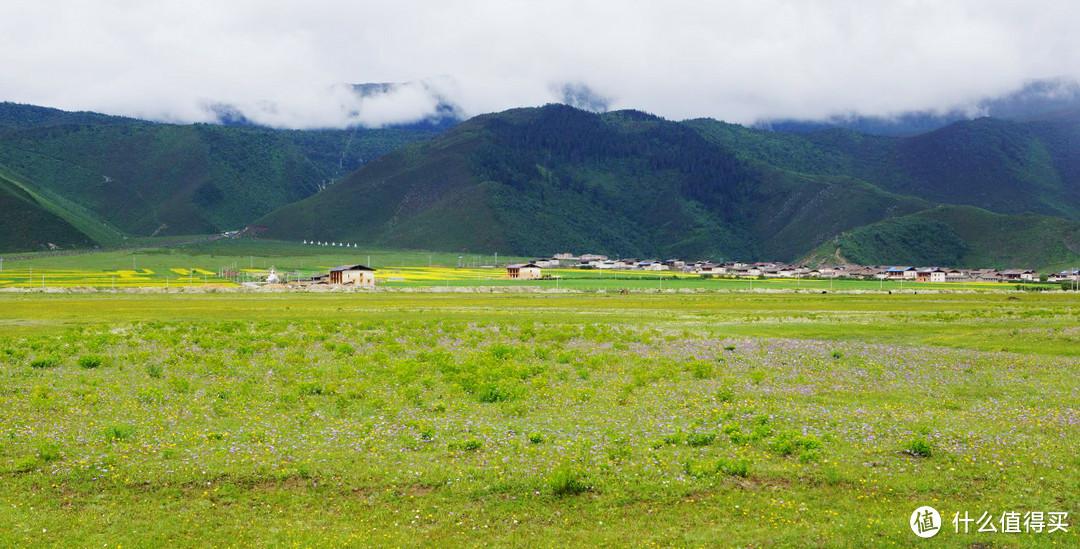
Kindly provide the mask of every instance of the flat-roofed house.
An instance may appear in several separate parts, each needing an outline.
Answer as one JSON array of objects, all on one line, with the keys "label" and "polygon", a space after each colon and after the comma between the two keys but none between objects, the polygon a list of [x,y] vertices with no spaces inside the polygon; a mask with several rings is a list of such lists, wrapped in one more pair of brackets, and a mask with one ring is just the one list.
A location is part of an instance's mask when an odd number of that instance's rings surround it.
[{"label": "flat-roofed house", "polygon": [[350,285],[368,287],[374,287],[375,283],[374,269],[366,266],[357,264],[338,267],[330,270],[329,275],[329,283],[333,284]]},{"label": "flat-roofed house", "polygon": [[531,280],[540,279],[542,275],[541,267],[533,263],[526,263],[524,264],[512,264],[507,266],[507,274],[509,279],[526,280]]}]

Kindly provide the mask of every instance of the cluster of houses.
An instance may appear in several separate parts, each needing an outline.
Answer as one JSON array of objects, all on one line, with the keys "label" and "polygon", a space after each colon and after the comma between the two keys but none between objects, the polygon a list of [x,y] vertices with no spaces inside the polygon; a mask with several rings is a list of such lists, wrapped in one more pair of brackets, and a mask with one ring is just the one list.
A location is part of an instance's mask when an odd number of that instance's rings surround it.
[{"label": "cluster of houses", "polygon": [[[1040,281],[1040,274],[1030,269],[950,269],[935,267],[894,266],[866,266],[850,265],[811,267],[773,262],[758,262],[754,263],[697,261],[691,262],[675,259],[664,260],[628,258],[622,259],[611,259],[603,255],[591,254],[576,256],[569,254],[558,254],[550,258],[535,259],[529,265],[542,269],[551,267],[637,271],[670,271],[708,276],[743,278],[845,278],[891,280],[907,280],[923,282],[1009,282]],[[1079,274],[1075,271],[1065,271],[1047,276],[1046,280],[1051,282],[1076,281]]]},{"label": "cluster of houses", "polygon": [[814,268],[771,263],[744,264],[740,263],[720,264],[707,264],[696,265],[692,271],[703,275],[708,274],[720,276],[782,278],[846,278],[888,280],[905,280],[923,282],[986,282],[1039,281],[1040,275],[1032,269],[1022,269],[999,270],[993,269],[947,269],[935,267],[891,266],[859,266],[855,265],[825,266]]},{"label": "cluster of houses", "polygon": [[[878,280],[895,280],[925,282],[1040,282],[1040,274],[1031,269],[947,269],[935,267],[893,266],[863,266],[851,265],[812,267],[771,262],[744,263],[740,262],[717,263],[706,261],[689,262],[676,259],[665,260],[642,260],[634,258],[612,260],[603,255],[591,254],[576,256],[569,254],[559,254],[552,257],[535,259],[531,262],[506,265],[506,278],[516,280],[534,280],[544,278],[543,268],[573,268],[624,271],[670,271],[707,277],[752,278],[848,278]],[[338,267],[299,282],[305,284],[350,285],[356,287],[375,287],[375,269],[357,264]],[[1045,275],[1044,280],[1051,282],[1080,281],[1078,270]],[[270,277],[277,278],[272,271]]]}]

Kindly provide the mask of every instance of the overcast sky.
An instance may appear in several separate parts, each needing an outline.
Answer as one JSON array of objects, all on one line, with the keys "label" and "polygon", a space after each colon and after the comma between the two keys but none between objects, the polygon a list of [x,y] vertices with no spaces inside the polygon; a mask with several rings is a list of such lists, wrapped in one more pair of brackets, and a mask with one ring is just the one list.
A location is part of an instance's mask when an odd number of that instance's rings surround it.
[{"label": "overcast sky", "polygon": [[[902,0],[729,0],[666,1],[606,0],[465,1],[255,0],[2,0],[0,23],[0,100],[175,121],[212,120],[208,104],[230,103],[257,122],[284,127],[338,126],[358,122],[371,125],[408,121],[432,112],[435,91],[457,104],[469,115],[559,101],[563,85],[584,85],[608,99],[612,109],[638,108],[675,120],[705,116],[741,123],[776,117],[814,118],[849,113],[886,115],[915,109],[945,109],[1016,89],[1027,79],[1080,75],[1080,1]],[[360,101],[342,83],[412,82],[392,95]]]}]

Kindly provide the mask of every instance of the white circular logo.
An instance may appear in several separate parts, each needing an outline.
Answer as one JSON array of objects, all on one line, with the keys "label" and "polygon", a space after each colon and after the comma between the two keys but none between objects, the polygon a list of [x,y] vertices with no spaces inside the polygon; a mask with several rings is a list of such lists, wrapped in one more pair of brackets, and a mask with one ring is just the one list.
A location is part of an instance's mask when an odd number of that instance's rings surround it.
[{"label": "white circular logo", "polygon": [[913,512],[909,523],[912,530],[916,535],[922,538],[930,538],[937,534],[942,525],[940,513],[935,509],[928,506],[921,506]]}]

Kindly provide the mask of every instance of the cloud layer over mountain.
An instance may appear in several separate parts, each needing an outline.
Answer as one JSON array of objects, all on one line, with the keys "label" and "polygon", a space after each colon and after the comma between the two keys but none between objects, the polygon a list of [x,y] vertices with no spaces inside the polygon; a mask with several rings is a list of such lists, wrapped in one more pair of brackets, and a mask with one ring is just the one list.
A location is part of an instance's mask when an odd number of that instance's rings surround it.
[{"label": "cloud layer over mountain", "polygon": [[[731,2],[615,0],[569,1],[316,1],[304,3],[260,0],[163,2],[45,0],[7,5],[0,26],[0,100],[186,122],[216,120],[215,105],[228,105],[253,122],[280,127],[317,127],[406,123],[434,114],[440,102],[456,105],[467,115],[556,101],[579,101],[592,108],[640,108],[671,118],[709,116],[740,123],[766,118],[817,118],[854,112],[884,116],[911,110],[946,110],[1017,89],[1027,80],[1055,76],[1080,77],[1080,35],[1071,28],[1080,18],[1080,3],[970,0],[873,2],[853,1],[752,0]],[[371,82],[409,83],[378,94],[360,95],[349,84]]]}]

